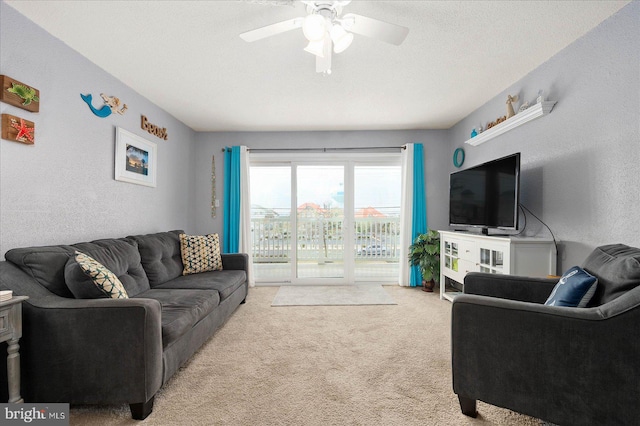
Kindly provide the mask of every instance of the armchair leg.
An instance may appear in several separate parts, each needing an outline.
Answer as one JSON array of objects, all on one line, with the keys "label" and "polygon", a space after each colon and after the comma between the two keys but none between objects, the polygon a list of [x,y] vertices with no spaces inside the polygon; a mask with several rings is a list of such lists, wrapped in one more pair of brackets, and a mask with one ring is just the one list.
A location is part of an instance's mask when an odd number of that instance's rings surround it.
[{"label": "armchair leg", "polygon": [[476,404],[477,400],[468,398],[458,395],[458,397],[462,413],[467,416],[475,418],[477,414]]},{"label": "armchair leg", "polygon": [[142,403],[136,403],[130,404],[130,409],[132,414],[132,418],[136,420],[143,420],[150,415],[153,409],[153,406],[155,395],[146,402]]}]

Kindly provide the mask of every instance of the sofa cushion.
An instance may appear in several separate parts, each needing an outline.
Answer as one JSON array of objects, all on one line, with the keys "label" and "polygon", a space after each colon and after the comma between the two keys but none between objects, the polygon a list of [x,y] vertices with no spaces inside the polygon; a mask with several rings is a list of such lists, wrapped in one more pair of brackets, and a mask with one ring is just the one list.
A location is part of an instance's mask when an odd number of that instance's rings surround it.
[{"label": "sofa cushion", "polygon": [[[121,239],[103,239],[87,243],[78,243],[73,245],[77,250],[90,256],[102,264],[116,275],[121,282],[130,298],[150,288],[149,281],[142,266],[139,252],[137,248],[137,243]],[[73,279],[73,275],[67,276],[67,270],[65,270],[65,279]],[[71,289],[77,299],[80,297]],[[69,266],[71,272],[74,265]],[[77,284],[74,281],[71,285]],[[77,285],[74,288],[79,289]],[[67,281],[68,286],[71,284]]]},{"label": "sofa cushion", "polygon": [[75,250],[72,246],[66,245],[58,245],[56,246],[50,246],[19,248],[9,250],[5,255],[6,259],[14,264],[34,279],[41,285],[56,295],[64,297],[73,298],[73,295],[67,286],[65,282],[64,272],[67,261],[73,254]]},{"label": "sofa cushion", "polygon": [[187,332],[196,324],[210,313],[219,305],[220,299],[217,291],[213,290],[193,290],[171,289],[151,289],[136,296],[136,298],[147,298],[159,301],[162,307],[161,318],[163,349],[166,348],[176,341]]},{"label": "sofa cushion", "polygon": [[219,292],[221,301],[223,301],[246,282],[246,272],[242,270],[223,270],[221,271],[214,271],[191,275],[181,276],[156,287],[156,288],[177,289],[187,289],[216,290]]},{"label": "sofa cushion", "polygon": [[[118,299],[125,299],[129,297],[123,285],[116,275],[104,265],[88,255],[80,252],[76,251],[74,257],[70,258],[65,269],[65,276],[67,278],[67,284],[76,298],[97,298],[104,297]],[[97,294],[94,289],[99,289]]]},{"label": "sofa cushion", "polygon": [[598,277],[598,285],[595,294],[588,306],[599,306],[613,300],[632,289],[640,285],[640,249],[621,244],[614,244],[597,247],[587,258],[583,264],[583,268],[592,275]]},{"label": "sofa cushion", "polygon": [[151,288],[182,275],[183,267],[181,256],[179,234],[185,233],[179,229],[174,231],[164,232],[153,234],[130,236],[126,238],[137,243],[142,265],[149,280]]},{"label": "sofa cushion", "polygon": [[185,275],[194,274],[211,271],[222,270],[222,261],[220,251],[220,247],[218,234],[212,234],[201,236],[196,236],[181,234],[179,235],[182,261],[184,268],[182,274]]},{"label": "sofa cushion", "polygon": [[593,296],[598,282],[597,278],[591,275],[578,266],[574,266],[567,271],[561,278],[552,291],[544,305],[554,306],[575,307],[584,308]]},{"label": "sofa cushion", "polygon": [[[89,242],[83,242],[71,245],[64,245],[18,248],[10,250],[5,254],[5,258],[16,265],[43,286],[56,295],[64,297],[73,298],[73,294],[68,287],[65,280],[65,268],[69,258],[74,256],[76,249],[94,258],[105,265],[119,277],[130,295],[149,289],[148,281],[145,273],[140,264],[139,255],[135,242],[122,239],[103,239]],[[118,259],[118,264],[122,266],[122,271],[102,256],[101,249],[110,247],[113,259]],[[123,278],[125,271],[133,278],[134,283],[127,278]]]}]

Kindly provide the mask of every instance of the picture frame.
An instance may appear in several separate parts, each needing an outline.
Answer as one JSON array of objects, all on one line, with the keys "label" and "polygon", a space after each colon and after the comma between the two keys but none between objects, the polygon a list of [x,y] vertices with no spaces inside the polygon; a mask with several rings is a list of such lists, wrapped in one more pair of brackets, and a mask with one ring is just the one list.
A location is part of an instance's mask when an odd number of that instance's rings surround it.
[{"label": "picture frame", "polygon": [[152,187],[156,187],[157,163],[157,145],[137,135],[117,126],[116,131],[115,156],[115,180]]}]

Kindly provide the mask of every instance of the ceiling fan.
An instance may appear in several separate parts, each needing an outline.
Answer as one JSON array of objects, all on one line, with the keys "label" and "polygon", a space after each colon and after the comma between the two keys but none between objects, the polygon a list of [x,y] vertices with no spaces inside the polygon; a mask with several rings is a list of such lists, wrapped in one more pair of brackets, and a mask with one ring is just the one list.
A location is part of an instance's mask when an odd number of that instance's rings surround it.
[{"label": "ceiling fan", "polygon": [[300,0],[306,7],[307,15],[276,23],[240,34],[241,38],[249,43],[268,37],[295,29],[302,28],[304,34],[309,43],[303,50],[316,55],[316,72],[331,74],[331,53],[341,53],[349,47],[353,40],[355,33],[399,46],[405,39],[409,31],[406,27],[381,21],[352,13],[342,14],[343,7],[349,4],[352,0]]}]

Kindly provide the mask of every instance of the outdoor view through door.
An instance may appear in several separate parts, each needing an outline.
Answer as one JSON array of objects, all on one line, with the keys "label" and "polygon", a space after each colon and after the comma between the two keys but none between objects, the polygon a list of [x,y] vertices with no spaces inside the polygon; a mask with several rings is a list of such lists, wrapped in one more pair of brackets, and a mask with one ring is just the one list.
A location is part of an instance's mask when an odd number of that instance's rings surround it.
[{"label": "outdoor view through door", "polygon": [[340,284],[368,281],[397,283],[399,271],[399,257],[401,170],[398,156],[385,156],[385,161],[303,161],[277,162],[252,159],[250,172],[252,255],[256,282],[270,283],[289,282],[295,284],[335,283]]}]

